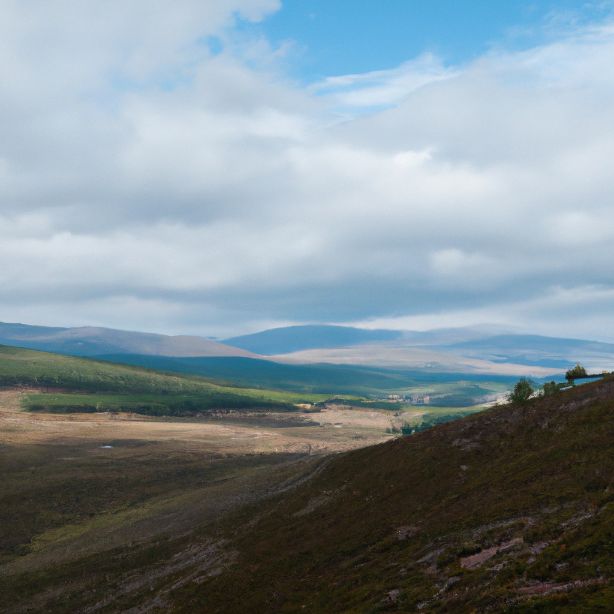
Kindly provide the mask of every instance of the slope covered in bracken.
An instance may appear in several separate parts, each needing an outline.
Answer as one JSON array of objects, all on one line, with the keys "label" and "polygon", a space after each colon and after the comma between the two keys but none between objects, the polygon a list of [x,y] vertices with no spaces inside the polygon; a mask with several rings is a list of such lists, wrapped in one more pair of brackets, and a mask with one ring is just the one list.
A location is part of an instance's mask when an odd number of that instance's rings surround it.
[{"label": "slope covered in bracken", "polygon": [[291,492],[245,512],[220,526],[216,547],[234,561],[199,574],[165,593],[165,604],[179,611],[365,612],[383,610],[454,612],[517,611],[610,611],[614,604],[614,514],[612,482],[614,471],[614,380],[574,388],[557,396],[534,400],[523,406],[504,406],[406,438],[349,453],[324,462],[318,475]]}]

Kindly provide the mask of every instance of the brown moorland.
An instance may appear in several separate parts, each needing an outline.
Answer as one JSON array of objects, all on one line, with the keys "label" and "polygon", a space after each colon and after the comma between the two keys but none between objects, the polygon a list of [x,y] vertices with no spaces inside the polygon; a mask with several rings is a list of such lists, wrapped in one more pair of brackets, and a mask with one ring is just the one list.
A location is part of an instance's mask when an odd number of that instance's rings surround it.
[{"label": "brown moorland", "polygon": [[[96,551],[70,550],[70,556],[36,565],[37,548],[49,547],[42,536],[5,567],[0,585],[7,611],[96,612],[368,612],[381,610],[435,612],[577,612],[610,611],[614,602],[614,513],[612,502],[614,467],[614,382],[610,379],[516,406],[499,407],[407,437],[329,457],[304,458],[286,464],[273,485],[263,487],[271,473],[270,456],[245,484],[264,496],[248,496],[208,516],[196,503],[206,498],[205,492],[183,503],[182,509],[195,511],[178,532],[170,519],[165,530],[123,543],[111,541]],[[159,466],[166,484],[189,480],[190,466],[174,459]],[[78,544],[81,528],[66,528]],[[47,533],[46,538],[57,545],[61,536]],[[90,526],[92,537],[105,528]],[[120,512],[116,524],[127,526]],[[20,464],[25,473],[31,460]],[[216,502],[221,493],[211,492]]]}]

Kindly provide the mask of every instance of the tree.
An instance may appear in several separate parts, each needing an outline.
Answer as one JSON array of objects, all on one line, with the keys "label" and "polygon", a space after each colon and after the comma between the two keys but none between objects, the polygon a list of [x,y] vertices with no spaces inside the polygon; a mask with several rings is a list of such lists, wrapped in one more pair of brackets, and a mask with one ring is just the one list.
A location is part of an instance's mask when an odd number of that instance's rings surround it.
[{"label": "tree", "polygon": [[586,377],[587,373],[585,368],[581,365],[578,362],[573,368],[569,369],[566,373],[566,378],[569,382],[573,382],[574,379],[582,377]]},{"label": "tree", "polygon": [[523,377],[517,382],[509,396],[509,402],[516,404],[522,404],[528,401],[529,397],[534,393],[534,389],[531,381]]}]

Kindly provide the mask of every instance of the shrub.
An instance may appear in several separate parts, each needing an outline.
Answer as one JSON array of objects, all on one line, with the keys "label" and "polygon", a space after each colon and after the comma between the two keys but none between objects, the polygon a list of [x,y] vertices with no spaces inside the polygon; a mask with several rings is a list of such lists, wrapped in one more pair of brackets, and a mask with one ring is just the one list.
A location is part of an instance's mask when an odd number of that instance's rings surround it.
[{"label": "shrub", "polygon": [[554,381],[546,382],[543,386],[543,392],[544,396],[550,396],[555,394],[559,392],[561,388],[565,387],[565,384],[557,383]]},{"label": "shrub", "polygon": [[532,383],[528,379],[523,377],[517,382],[509,396],[509,402],[516,404],[522,404],[526,402],[530,397],[533,394],[534,390]]}]

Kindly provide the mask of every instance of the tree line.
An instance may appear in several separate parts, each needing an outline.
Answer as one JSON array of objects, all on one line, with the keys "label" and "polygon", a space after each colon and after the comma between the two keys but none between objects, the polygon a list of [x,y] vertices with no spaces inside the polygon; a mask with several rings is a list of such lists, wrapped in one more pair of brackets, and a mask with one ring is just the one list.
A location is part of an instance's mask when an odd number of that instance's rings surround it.
[{"label": "tree line", "polygon": [[534,382],[524,376],[516,383],[507,400],[514,404],[519,404],[526,403],[530,398],[538,395],[545,396],[551,396],[566,388],[574,385],[576,379],[585,378],[588,376],[586,369],[579,362],[575,366],[567,370],[565,376],[567,382],[557,382],[553,381],[547,382],[539,389]]}]

